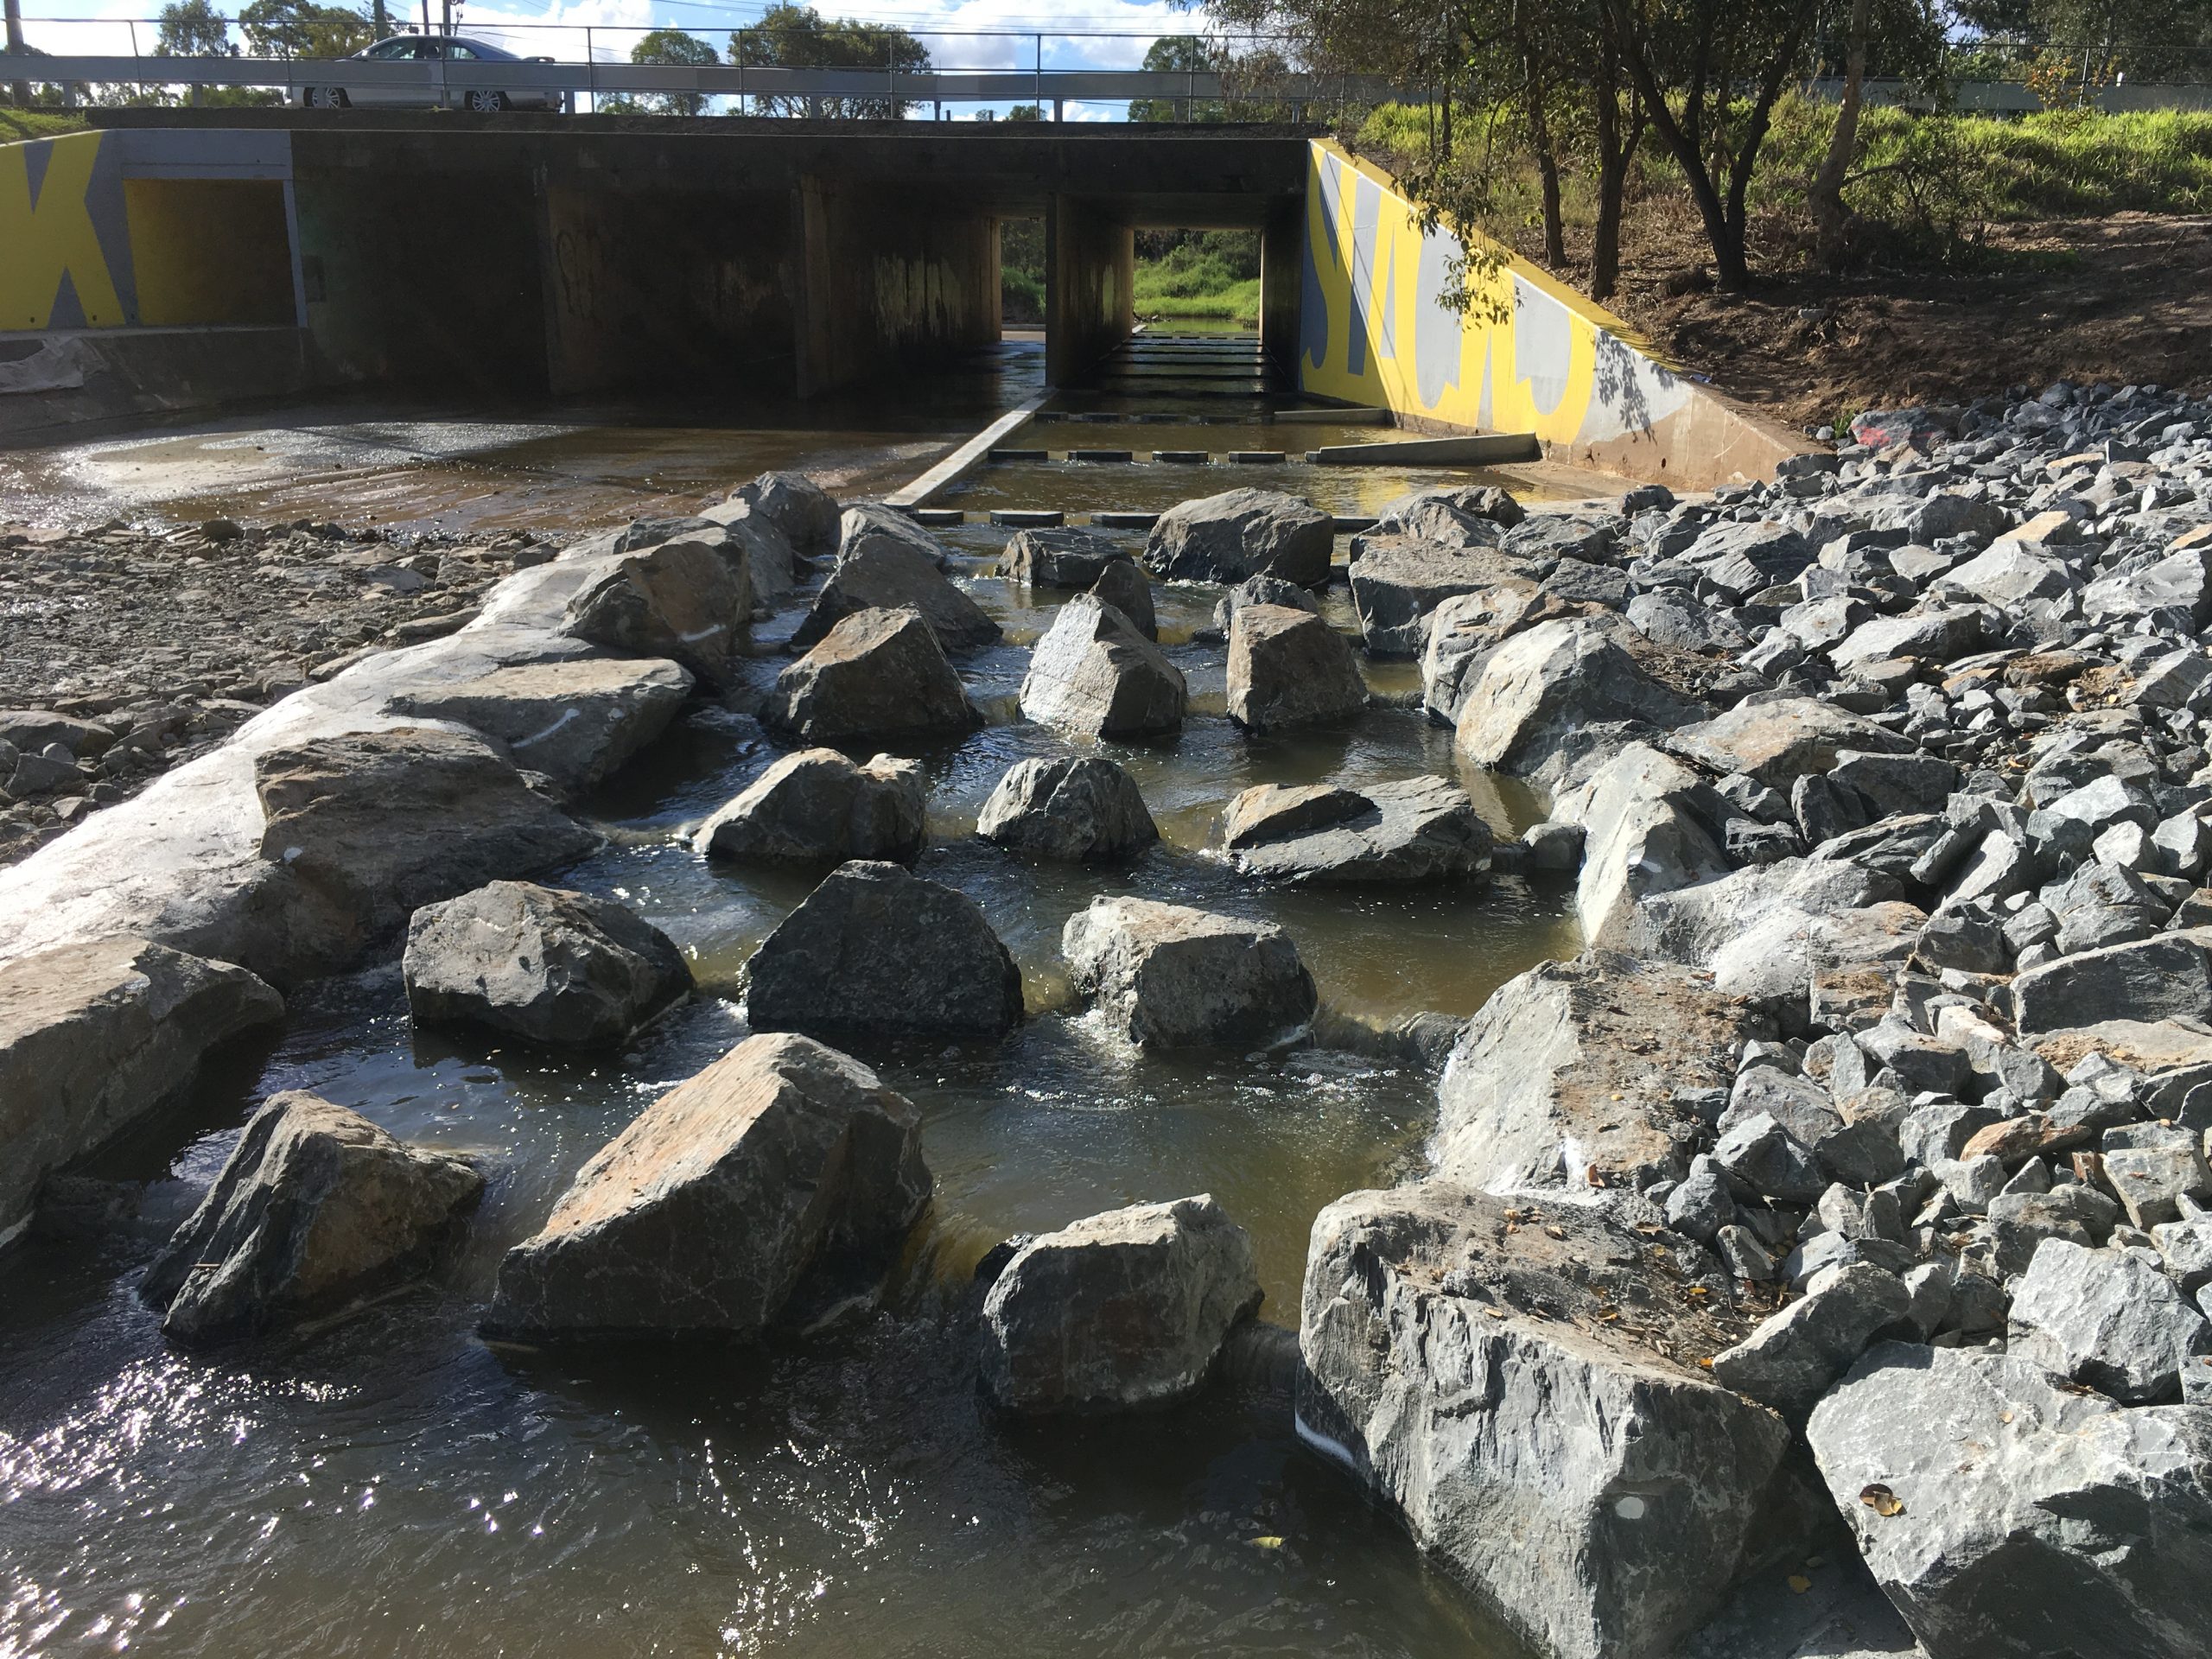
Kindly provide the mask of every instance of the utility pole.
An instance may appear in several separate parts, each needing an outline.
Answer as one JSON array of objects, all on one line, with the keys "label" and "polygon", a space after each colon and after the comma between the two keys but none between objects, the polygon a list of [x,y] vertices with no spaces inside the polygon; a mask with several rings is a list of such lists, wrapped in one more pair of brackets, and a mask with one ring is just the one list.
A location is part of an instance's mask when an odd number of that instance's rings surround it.
[{"label": "utility pole", "polygon": [[[10,55],[20,56],[24,51],[20,0],[4,0],[6,49]],[[11,98],[17,106],[28,108],[31,100],[29,83],[18,79],[10,85]]]},{"label": "utility pole", "polygon": [[378,40],[387,38],[391,32],[390,17],[385,0],[374,0],[372,17],[372,29],[375,37]]}]

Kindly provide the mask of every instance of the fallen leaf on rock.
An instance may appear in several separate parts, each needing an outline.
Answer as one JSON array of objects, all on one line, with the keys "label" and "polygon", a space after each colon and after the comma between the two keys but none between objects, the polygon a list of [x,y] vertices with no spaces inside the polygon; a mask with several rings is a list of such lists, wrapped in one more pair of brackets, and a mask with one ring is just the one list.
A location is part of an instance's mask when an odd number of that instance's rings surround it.
[{"label": "fallen leaf on rock", "polygon": [[1285,1540],[1280,1535],[1261,1535],[1249,1541],[1254,1547],[1267,1549],[1274,1549],[1281,1548]]},{"label": "fallen leaf on rock", "polygon": [[1891,1518],[1904,1513],[1904,1504],[1885,1484],[1875,1483],[1864,1487],[1859,1496],[1860,1502],[1885,1518]]},{"label": "fallen leaf on rock", "polygon": [[1801,1573],[1792,1573],[1787,1580],[1789,1586],[1796,1593],[1803,1594],[1809,1591],[1812,1586],[1812,1580],[1808,1577]]}]

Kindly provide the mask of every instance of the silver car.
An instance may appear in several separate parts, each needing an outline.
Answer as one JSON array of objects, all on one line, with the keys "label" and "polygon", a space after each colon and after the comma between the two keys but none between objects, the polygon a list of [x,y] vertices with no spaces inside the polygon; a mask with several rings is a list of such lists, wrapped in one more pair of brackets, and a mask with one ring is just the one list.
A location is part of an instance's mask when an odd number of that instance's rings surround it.
[{"label": "silver car", "polygon": [[342,77],[338,83],[306,86],[294,89],[293,100],[305,107],[328,108],[393,106],[461,108],[483,113],[512,108],[560,110],[565,96],[559,89],[520,89],[470,86],[469,66],[486,63],[550,62],[550,57],[524,58],[484,41],[443,35],[407,35],[380,41],[352,56],[357,60],[386,62],[443,61],[448,67],[442,86],[347,85],[339,64],[331,65],[331,72]]}]

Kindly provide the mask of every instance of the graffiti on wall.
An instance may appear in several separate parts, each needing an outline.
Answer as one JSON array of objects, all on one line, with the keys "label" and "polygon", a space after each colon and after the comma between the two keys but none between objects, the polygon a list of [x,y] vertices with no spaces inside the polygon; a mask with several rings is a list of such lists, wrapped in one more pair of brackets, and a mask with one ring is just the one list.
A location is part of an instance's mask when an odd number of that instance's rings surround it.
[{"label": "graffiti on wall", "polygon": [[1694,398],[1697,388],[1637,344],[1624,323],[1517,258],[1475,280],[1465,315],[1443,303],[1461,244],[1448,229],[1422,232],[1411,206],[1384,175],[1325,142],[1309,149],[1300,359],[1301,385],[1306,391],[1469,429],[1533,433],[1549,445],[1602,442],[1653,429]]},{"label": "graffiti on wall", "polygon": [[0,331],[121,327],[132,319],[132,281],[120,169],[104,147],[109,134],[90,132],[0,147]]}]

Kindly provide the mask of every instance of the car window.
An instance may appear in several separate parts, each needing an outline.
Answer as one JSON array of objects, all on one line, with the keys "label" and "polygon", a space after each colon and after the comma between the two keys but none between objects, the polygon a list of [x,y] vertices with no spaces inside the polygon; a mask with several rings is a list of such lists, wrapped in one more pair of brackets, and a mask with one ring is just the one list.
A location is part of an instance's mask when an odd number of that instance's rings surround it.
[{"label": "car window", "polygon": [[448,44],[446,49],[446,55],[450,59],[459,60],[475,60],[477,54],[468,47],[457,43]]},{"label": "car window", "polygon": [[435,59],[441,55],[441,43],[435,41],[423,40],[416,41],[415,57],[424,59]]},{"label": "car window", "polygon": [[363,55],[367,58],[381,60],[387,60],[412,56],[414,42],[403,40],[389,40],[378,43],[367,50]]}]

